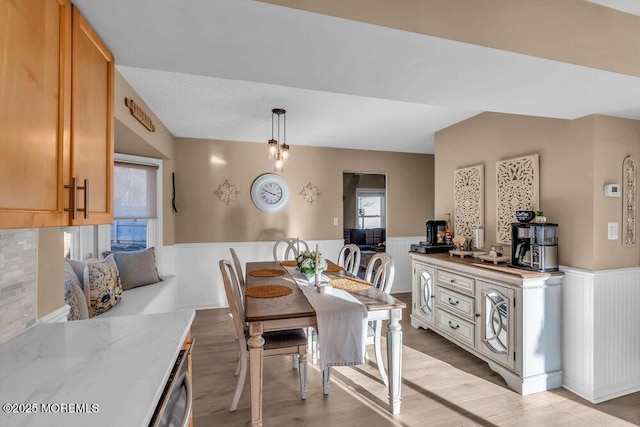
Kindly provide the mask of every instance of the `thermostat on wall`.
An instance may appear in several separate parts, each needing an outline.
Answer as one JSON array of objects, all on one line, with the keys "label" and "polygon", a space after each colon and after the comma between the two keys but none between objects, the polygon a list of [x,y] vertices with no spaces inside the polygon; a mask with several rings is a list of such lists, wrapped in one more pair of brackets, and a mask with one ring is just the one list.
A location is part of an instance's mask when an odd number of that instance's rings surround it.
[{"label": "thermostat on wall", "polygon": [[604,195],[607,197],[619,197],[620,195],[620,185],[616,184],[608,184],[604,186]]}]

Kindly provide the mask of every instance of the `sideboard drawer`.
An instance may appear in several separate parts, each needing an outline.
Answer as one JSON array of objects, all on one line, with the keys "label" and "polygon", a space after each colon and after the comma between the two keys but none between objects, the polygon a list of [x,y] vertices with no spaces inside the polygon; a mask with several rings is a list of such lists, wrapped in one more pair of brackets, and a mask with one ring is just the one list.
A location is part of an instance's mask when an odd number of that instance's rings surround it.
[{"label": "sideboard drawer", "polygon": [[443,287],[437,287],[437,296],[436,301],[439,306],[456,314],[470,319],[473,323],[475,311],[474,309],[475,305],[475,299],[469,296],[463,295]]},{"label": "sideboard drawer", "polygon": [[474,347],[475,337],[475,325],[467,321],[461,319],[442,310],[437,310],[437,320],[436,324],[438,328],[447,334],[466,344],[471,347]]},{"label": "sideboard drawer", "polygon": [[468,294],[473,295],[474,291],[474,285],[475,281],[473,278],[443,270],[438,270],[438,284],[439,284],[452,289],[455,289]]}]

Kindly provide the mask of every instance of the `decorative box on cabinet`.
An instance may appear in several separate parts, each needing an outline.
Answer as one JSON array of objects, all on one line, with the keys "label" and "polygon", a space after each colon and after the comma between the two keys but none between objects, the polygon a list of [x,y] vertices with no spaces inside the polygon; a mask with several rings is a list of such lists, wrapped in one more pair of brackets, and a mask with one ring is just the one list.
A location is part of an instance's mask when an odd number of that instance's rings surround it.
[{"label": "decorative box on cabinet", "polygon": [[[112,222],[113,134],[113,57],[68,0],[0,0],[0,9],[9,13],[0,13],[0,48],[5,76],[0,84],[3,95],[0,99],[0,228],[16,228],[107,223]],[[85,196],[85,179],[89,186],[88,218],[84,218]],[[79,188],[74,192],[73,178]],[[79,210],[74,218],[74,208]]]},{"label": "decorative box on cabinet", "polygon": [[523,395],[559,387],[562,383],[560,344],[560,289],[562,281],[562,273],[537,273],[505,267],[486,266],[469,259],[450,258],[445,254],[420,254],[411,252],[413,276],[413,301],[411,319],[412,326],[432,330],[487,362],[490,368],[502,376],[510,387]]}]

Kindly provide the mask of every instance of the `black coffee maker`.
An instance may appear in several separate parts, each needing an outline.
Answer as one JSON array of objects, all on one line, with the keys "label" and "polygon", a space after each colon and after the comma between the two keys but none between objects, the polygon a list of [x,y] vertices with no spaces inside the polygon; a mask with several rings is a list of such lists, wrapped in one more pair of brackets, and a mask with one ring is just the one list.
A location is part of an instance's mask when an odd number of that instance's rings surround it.
[{"label": "black coffee maker", "polygon": [[431,246],[436,245],[440,245],[444,244],[444,240],[445,236],[447,223],[443,220],[428,220],[426,223],[426,239],[425,244]]},{"label": "black coffee maker", "polygon": [[552,271],[558,271],[558,245],[557,232],[558,224],[544,223],[511,223],[512,245],[512,256],[511,265],[515,267],[535,271],[545,272]]}]

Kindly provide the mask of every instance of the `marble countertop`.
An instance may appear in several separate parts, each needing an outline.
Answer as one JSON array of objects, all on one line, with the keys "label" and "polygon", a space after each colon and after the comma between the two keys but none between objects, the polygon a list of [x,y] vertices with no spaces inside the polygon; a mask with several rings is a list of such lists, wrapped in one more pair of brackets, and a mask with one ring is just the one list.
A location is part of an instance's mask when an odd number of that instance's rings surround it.
[{"label": "marble countertop", "polygon": [[174,362],[189,331],[195,314],[192,309],[168,313],[131,316],[37,325],[0,346],[0,426],[148,426]]}]

